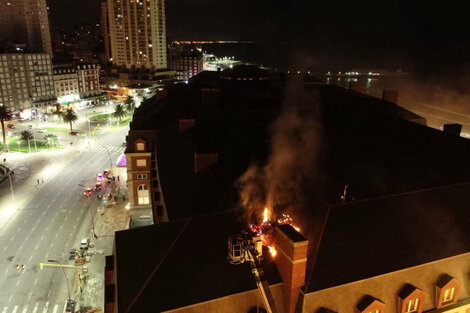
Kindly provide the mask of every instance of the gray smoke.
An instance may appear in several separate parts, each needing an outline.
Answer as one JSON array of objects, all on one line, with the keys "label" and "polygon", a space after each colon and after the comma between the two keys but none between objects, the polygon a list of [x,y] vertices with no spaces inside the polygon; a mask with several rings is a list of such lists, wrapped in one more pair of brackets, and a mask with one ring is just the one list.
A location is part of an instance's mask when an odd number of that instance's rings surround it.
[{"label": "gray smoke", "polygon": [[253,165],[238,179],[238,186],[240,191],[241,205],[248,210],[248,221],[260,221],[262,217],[264,207],[271,209],[282,208],[283,211],[295,207],[302,206],[306,199],[306,194],[313,185],[317,177],[317,169],[318,153],[322,144],[322,125],[320,121],[320,102],[315,91],[305,86],[302,80],[298,78],[290,81],[286,86],[281,114],[270,127],[271,141],[271,152],[267,164],[261,167]]}]

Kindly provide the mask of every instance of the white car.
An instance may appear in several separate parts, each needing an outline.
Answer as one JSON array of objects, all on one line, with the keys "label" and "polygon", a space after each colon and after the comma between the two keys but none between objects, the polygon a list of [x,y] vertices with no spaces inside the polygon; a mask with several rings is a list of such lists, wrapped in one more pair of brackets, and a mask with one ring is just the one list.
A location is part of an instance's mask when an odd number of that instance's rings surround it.
[{"label": "white car", "polygon": [[47,133],[47,130],[43,129],[39,129],[38,132],[41,133]]}]

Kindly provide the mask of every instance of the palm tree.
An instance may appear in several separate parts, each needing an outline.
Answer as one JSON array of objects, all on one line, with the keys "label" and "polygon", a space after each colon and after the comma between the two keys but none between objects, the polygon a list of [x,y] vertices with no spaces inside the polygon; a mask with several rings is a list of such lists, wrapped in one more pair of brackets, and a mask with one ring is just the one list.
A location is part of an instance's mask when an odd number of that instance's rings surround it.
[{"label": "palm tree", "polygon": [[67,122],[70,123],[70,131],[73,132],[72,123],[78,120],[78,117],[75,112],[71,109],[67,109],[65,113],[62,115],[63,121],[67,123]]},{"label": "palm tree", "polygon": [[126,109],[128,111],[132,114],[133,114],[135,107],[135,102],[132,96],[130,94],[125,101]]},{"label": "palm tree", "polygon": [[8,151],[6,143],[6,137],[4,123],[5,121],[9,121],[12,119],[12,115],[10,110],[8,110],[5,106],[1,105],[0,108],[0,120],[2,129],[3,139],[4,151],[6,152]]},{"label": "palm tree", "polygon": [[121,121],[122,117],[126,115],[126,113],[123,106],[121,104],[117,104],[115,107],[115,112],[113,112],[113,116],[119,119],[119,123],[121,123]]},{"label": "palm tree", "polygon": [[30,131],[26,130],[25,130],[21,132],[20,133],[20,138],[25,141],[27,142],[30,153],[31,151],[30,144],[30,140],[33,139],[33,135]]},{"label": "palm tree", "polygon": [[58,116],[59,116],[62,114],[61,110],[62,106],[58,103],[55,104],[56,111],[53,113],[56,114]]},{"label": "palm tree", "polygon": [[51,134],[47,134],[49,135],[44,136],[44,138],[46,141],[49,147],[53,146],[54,144],[54,140],[58,139],[57,138],[57,136]]}]

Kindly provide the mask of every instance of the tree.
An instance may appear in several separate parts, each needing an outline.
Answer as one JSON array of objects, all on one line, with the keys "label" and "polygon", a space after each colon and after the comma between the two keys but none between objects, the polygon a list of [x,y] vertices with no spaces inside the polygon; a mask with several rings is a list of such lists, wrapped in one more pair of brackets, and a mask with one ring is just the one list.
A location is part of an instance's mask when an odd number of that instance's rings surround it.
[{"label": "tree", "polygon": [[115,107],[115,112],[113,112],[113,116],[119,119],[119,123],[121,123],[121,121],[122,117],[126,115],[126,113],[123,106],[121,104],[117,104]]},{"label": "tree", "polygon": [[64,113],[62,117],[64,121],[65,122],[70,124],[70,131],[73,132],[72,123],[73,123],[78,120],[78,117],[75,112],[71,109],[67,109],[65,113]]},{"label": "tree", "polygon": [[132,114],[134,113],[135,106],[135,102],[132,96],[129,95],[125,101],[126,109],[128,111]]},{"label": "tree", "polygon": [[56,111],[52,114],[57,114],[55,115],[59,116],[63,113],[61,112],[62,106],[58,103],[55,104]]},{"label": "tree", "polygon": [[0,108],[0,120],[2,129],[3,139],[4,151],[6,152],[8,151],[6,143],[6,138],[4,122],[6,121],[10,121],[12,119],[12,115],[10,110],[8,110],[5,106],[1,105]]},{"label": "tree", "polygon": [[27,130],[23,130],[25,131],[20,132],[20,138],[26,142],[27,142],[29,150],[30,150],[30,140],[33,139],[33,134],[29,131]]},{"label": "tree", "polygon": [[45,141],[46,141],[49,146],[53,146],[55,140],[57,140],[57,136],[50,134],[47,135],[43,137]]}]

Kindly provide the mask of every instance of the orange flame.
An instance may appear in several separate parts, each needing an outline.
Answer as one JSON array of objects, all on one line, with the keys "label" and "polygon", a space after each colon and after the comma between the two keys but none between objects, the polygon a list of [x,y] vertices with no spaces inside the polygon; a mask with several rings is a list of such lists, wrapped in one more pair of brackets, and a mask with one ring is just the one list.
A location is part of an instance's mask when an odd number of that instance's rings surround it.
[{"label": "orange flame", "polygon": [[270,253],[273,258],[276,256],[277,252],[274,246],[268,246],[269,250]]},{"label": "orange flame", "polygon": [[268,222],[269,218],[269,211],[267,207],[264,208],[263,219],[263,223],[264,223]]}]

